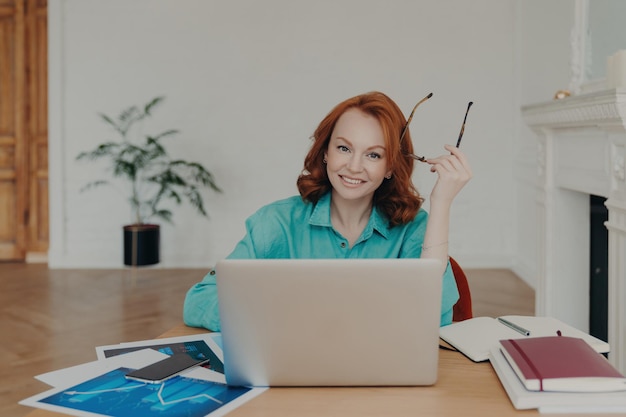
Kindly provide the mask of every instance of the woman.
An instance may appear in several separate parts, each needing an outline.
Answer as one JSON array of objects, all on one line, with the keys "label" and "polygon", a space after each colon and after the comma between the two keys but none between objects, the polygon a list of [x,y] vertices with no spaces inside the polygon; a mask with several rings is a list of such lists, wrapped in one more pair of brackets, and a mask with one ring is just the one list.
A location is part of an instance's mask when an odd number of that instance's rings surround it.
[{"label": "woman", "polygon": [[[430,196],[430,216],[421,207],[423,200],[411,181],[414,164],[412,143],[408,130],[404,133],[406,121],[399,107],[387,96],[379,92],[371,92],[351,98],[337,105],[321,122],[314,133],[312,146],[304,161],[304,169],[297,182],[300,195],[277,201],[262,208],[246,220],[247,233],[227,258],[434,258],[442,261],[443,290],[442,295],[441,326],[452,322],[452,308],[458,298],[456,284],[448,260],[448,234],[450,210],[453,199],[472,176],[466,157],[458,148],[446,144],[446,155],[424,160],[438,177]],[[221,331],[214,271],[210,271],[201,282],[192,287],[187,294],[184,305],[184,320],[187,325]]]}]

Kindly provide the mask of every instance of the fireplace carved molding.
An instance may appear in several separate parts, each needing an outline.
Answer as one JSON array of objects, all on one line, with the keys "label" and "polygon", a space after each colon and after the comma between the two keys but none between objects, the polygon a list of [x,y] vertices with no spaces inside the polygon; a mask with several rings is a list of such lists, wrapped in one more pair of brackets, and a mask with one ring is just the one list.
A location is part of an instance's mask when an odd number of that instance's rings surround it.
[{"label": "fireplace carved molding", "polygon": [[626,89],[613,89],[592,92],[549,102],[528,105],[521,108],[524,122],[536,132],[537,148],[536,207],[537,211],[537,257],[536,314],[554,316],[588,332],[589,320],[589,193],[607,198],[606,205],[610,218],[605,224],[609,234],[609,263],[608,336],[611,349],[609,359],[622,373],[626,372],[626,112]]}]

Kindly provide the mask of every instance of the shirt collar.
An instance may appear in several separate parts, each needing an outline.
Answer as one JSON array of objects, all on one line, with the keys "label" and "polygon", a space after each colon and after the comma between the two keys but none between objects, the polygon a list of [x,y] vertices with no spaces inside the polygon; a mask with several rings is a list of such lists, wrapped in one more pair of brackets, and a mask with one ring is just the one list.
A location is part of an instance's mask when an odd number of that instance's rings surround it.
[{"label": "shirt collar", "polygon": [[[332,228],[330,214],[331,192],[327,192],[317,202],[309,218],[309,224],[313,226],[330,227]],[[375,206],[371,214],[367,225],[362,234],[363,239],[368,239],[374,231],[378,232],[383,237],[388,238],[389,226],[386,217],[381,213],[379,209]]]}]

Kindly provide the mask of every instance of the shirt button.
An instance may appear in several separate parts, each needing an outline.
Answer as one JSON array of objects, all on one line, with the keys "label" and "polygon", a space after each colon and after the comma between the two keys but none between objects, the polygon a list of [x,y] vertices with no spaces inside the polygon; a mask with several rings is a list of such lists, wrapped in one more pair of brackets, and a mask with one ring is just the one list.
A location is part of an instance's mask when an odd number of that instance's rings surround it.
[{"label": "shirt button", "polygon": [[345,242],[341,242],[340,246],[342,247],[340,248],[345,248],[346,247],[346,243]]}]

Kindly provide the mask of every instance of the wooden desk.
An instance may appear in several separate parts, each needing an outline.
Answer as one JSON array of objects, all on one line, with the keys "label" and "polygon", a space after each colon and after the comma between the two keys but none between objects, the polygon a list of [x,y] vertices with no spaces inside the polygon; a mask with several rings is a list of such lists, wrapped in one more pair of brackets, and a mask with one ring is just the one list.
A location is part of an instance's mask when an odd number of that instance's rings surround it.
[{"label": "wooden desk", "polygon": [[[536,410],[517,411],[513,408],[493,369],[489,363],[474,363],[457,352],[440,350],[438,383],[430,387],[374,387],[350,388],[272,388],[228,414],[228,417],[239,417],[262,416],[266,417],[295,416],[311,417],[330,416],[419,416],[495,416],[504,417],[514,415],[540,415]],[[159,337],[172,337],[202,333],[206,331],[180,325],[165,333]],[[28,417],[44,417],[61,416],[61,414],[38,409],[28,414]]]}]

